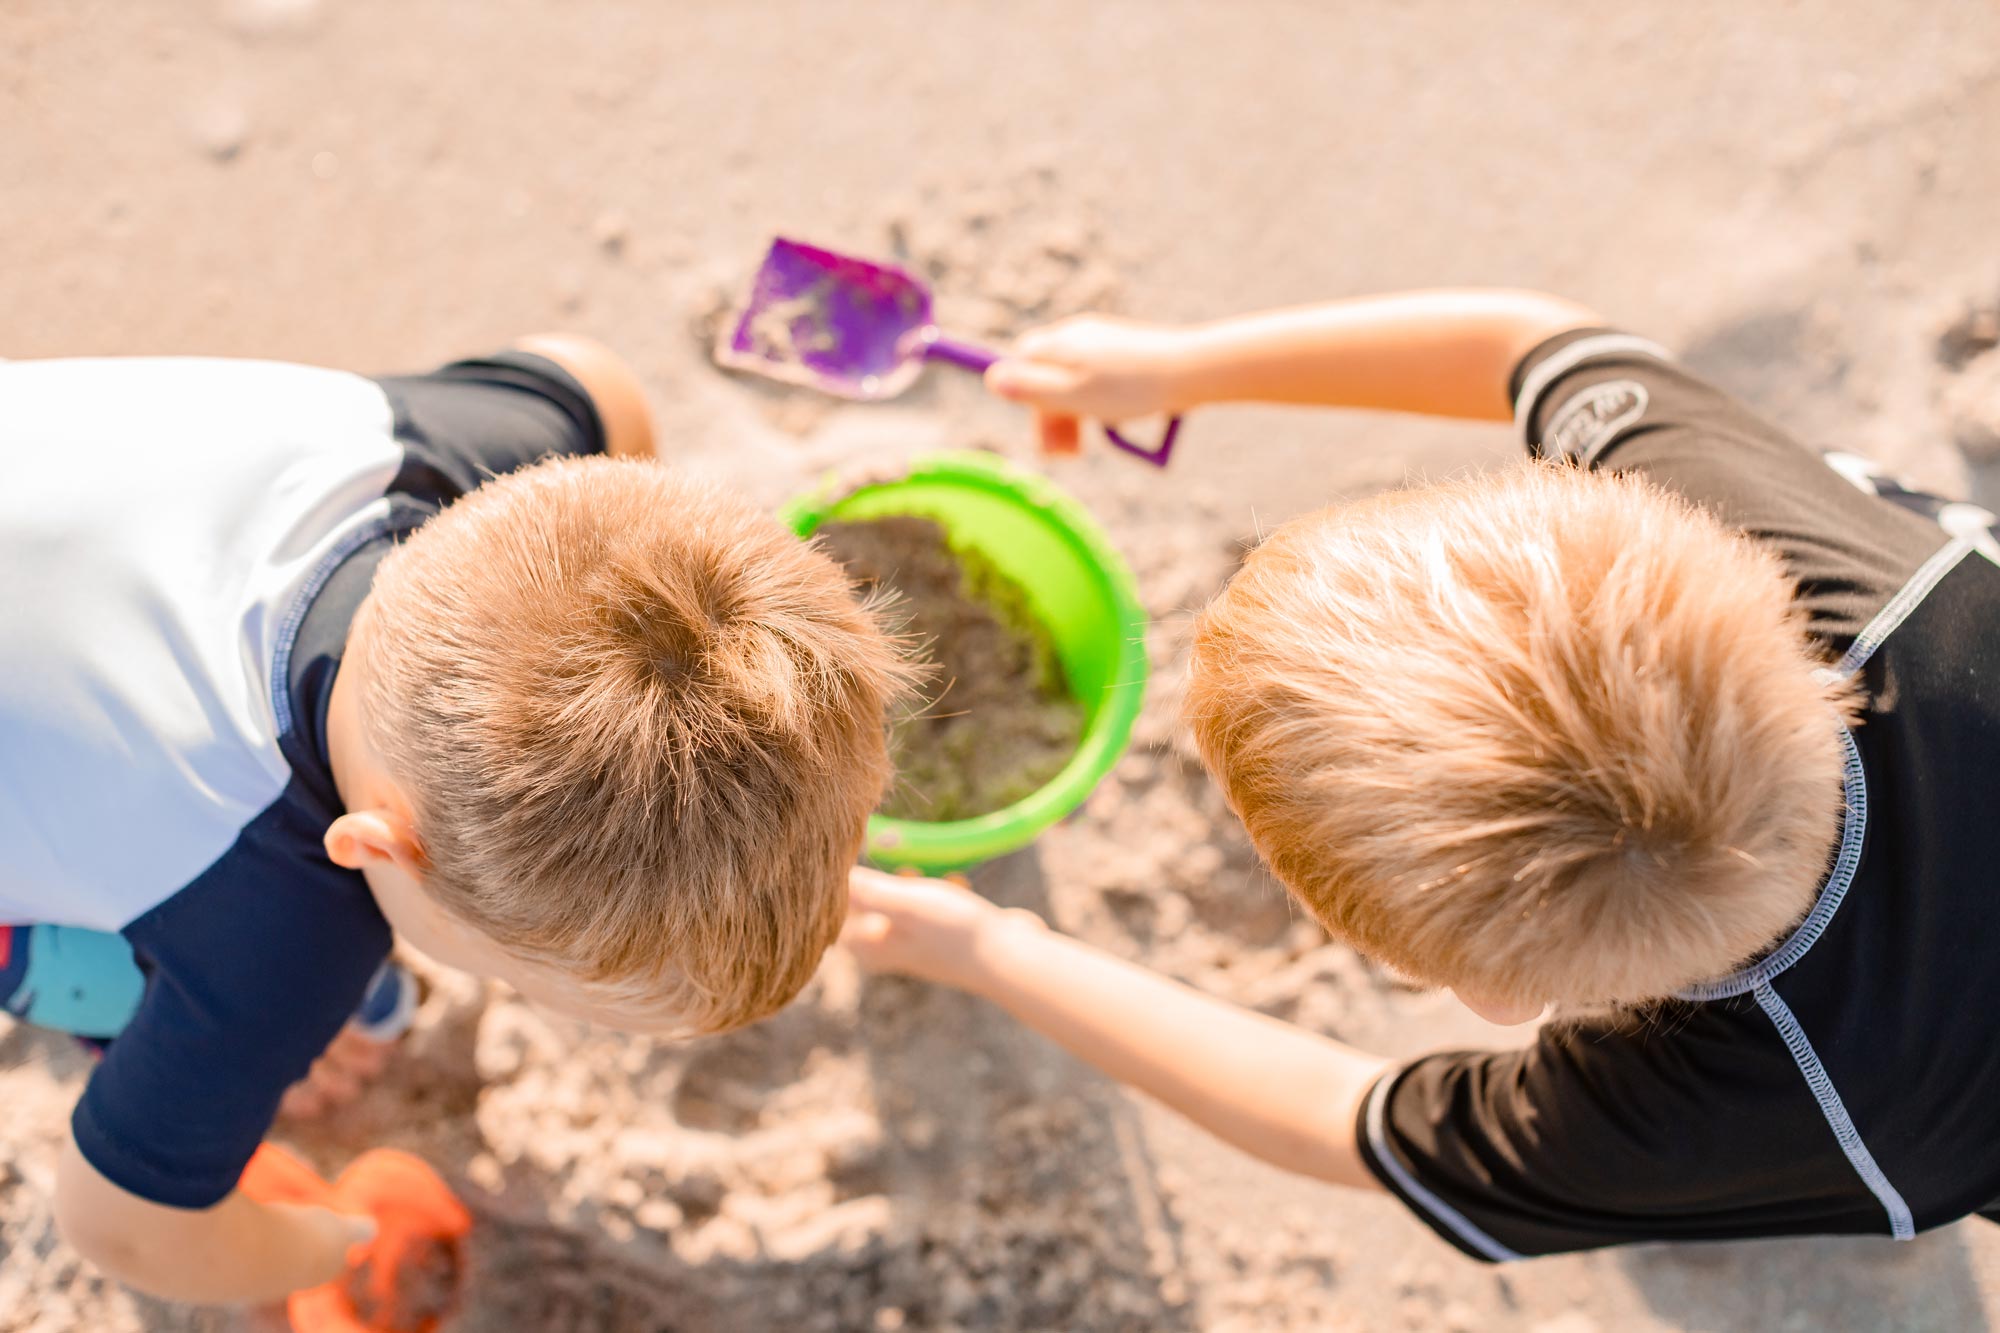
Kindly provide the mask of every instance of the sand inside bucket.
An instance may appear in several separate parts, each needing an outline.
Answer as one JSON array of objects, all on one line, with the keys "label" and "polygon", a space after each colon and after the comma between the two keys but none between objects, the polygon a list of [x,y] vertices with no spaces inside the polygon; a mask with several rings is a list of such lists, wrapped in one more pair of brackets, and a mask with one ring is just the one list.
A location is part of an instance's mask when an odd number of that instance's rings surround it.
[{"label": "sand inside bucket", "polygon": [[880,812],[898,818],[939,822],[977,817],[1015,803],[1050,782],[1074,754],[1084,729],[1085,710],[1070,694],[1050,634],[1032,613],[1024,590],[975,551],[954,551],[942,526],[914,515],[822,524],[815,534],[860,584],[895,590],[899,612],[937,672],[921,705],[895,723],[890,742],[898,778]]}]

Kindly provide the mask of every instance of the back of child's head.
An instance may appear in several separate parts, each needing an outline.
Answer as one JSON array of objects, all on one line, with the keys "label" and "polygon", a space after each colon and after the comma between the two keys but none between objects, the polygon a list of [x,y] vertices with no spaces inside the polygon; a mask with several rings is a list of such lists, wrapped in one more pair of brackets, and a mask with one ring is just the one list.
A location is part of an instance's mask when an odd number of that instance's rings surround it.
[{"label": "back of child's head", "polygon": [[426,891],[452,914],[509,952],[625,1002],[656,1000],[694,1029],[720,1030],[770,1013],[797,993],[842,925],[848,872],[888,778],[885,711],[909,678],[897,644],[833,562],[736,496],[646,461],[554,460],[484,485],[421,528],[379,568],[358,649],[365,661],[367,735],[411,799]]},{"label": "back of child's head", "polygon": [[1638,1005],[1725,972],[1780,937],[1807,909],[1828,863],[1841,807],[1843,688],[1821,676],[1780,562],[1699,510],[1636,479],[1535,464],[1428,489],[1397,492],[1300,518],[1265,540],[1198,622],[1188,712],[1202,754],[1273,871],[1335,936],[1412,977],[1503,1002],[1584,1007]]}]

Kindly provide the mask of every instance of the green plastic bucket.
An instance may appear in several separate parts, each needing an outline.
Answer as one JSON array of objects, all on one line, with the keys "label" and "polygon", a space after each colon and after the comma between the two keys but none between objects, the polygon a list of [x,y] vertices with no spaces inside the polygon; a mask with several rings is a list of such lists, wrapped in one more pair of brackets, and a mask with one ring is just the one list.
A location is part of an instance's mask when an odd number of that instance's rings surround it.
[{"label": "green plastic bucket", "polygon": [[986,453],[954,452],[918,458],[903,476],[853,489],[829,488],[795,500],[782,511],[780,519],[803,537],[825,522],[914,514],[939,523],[957,549],[974,549],[1021,587],[1031,608],[1049,631],[1072,693],[1088,712],[1078,751],[1053,780],[1020,801],[976,818],[938,823],[873,816],[867,829],[866,856],[880,866],[935,874],[961,869],[1023,847],[1082,803],[1123,754],[1143,700],[1147,671],[1145,622],[1131,570],[1087,509],[1045,477]]}]

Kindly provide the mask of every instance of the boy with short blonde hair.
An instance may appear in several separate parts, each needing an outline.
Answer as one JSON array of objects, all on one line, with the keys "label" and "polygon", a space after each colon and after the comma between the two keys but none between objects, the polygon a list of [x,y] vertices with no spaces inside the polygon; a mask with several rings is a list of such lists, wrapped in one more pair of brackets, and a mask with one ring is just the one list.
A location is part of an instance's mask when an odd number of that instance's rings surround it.
[{"label": "boy with short blonde hair", "polygon": [[803,986],[844,915],[846,873],[888,780],[884,719],[908,672],[897,646],[833,562],[739,498],[656,465],[644,397],[631,370],[593,342],[559,335],[425,375],[376,379],[294,365],[186,359],[0,363],[6,483],[0,486],[0,844],[0,1001],[18,1016],[109,1042],[78,1105],[56,1179],[55,1215],[67,1240],[114,1277],[169,1300],[266,1301],[337,1277],[373,1224],[322,1209],[250,1199],[237,1182],[281,1104],[302,1112],[348,1097],[381,1056],[352,1024],[395,937],[576,1018],[661,1032],[719,1031],[772,1012]]},{"label": "boy with short blonde hair", "polygon": [[1989,799],[2000,768],[2000,557],[1989,512],[1904,491],[1853,457],[1821,458],[1679,367],[1656,345],[1607,330],[1581,306],[1531,293],[1473,290],[1352,300],[1181,329],[1084,318],[1031,335],[988,375],[995,391],[1037,407],[1045,443],[1069,446],[1079,417],[1118,418],[1232,399],[1327,404],[1514,422],[1535,462],[1525,468],[1343,505],[1287,523],[1256,551],[1198,623],[1186,707],[1205,761],[1276,874],[1334,935],[1503,1023],[1559,1014],[1525,1050],[1435,1053],[1402,1066],[1209,999],[944,886],[858,873],[847,939],[870,965],[926,976],[977,992],[1248,1152],[1327,1181],[1390,1191],[1469,1256],[1494,1260],[1637,1241],[1837,1232],[1909,1236],[1973,1213],[2000,1218],[2000,1065],[1991,1057],[2000,1002],[2000,898],[1989,887],[2000,842]]},{"label": "boy with short blonde hair", "polygon": [[829,560],[739,497],[647,462],[551,460],[476,491],[406,540],[378,571],[355,636],[361,742],[410,798],[409,855],[420,851],[423,896],[506,953],[540,965],[628,1016],[618,1025],[714,1032],[747,1024],[785,1005],[809,979],[845,917],[844,876],[858,854],[864,822],[890,781],[882,709],[907,677],[894,644]]},{"label": "boy with short blonde hair", "polygon": [[1779,560],[1701,512],[1638,479],[1540,465],[1332,508],[1283,525],[1258,547],[1197,623],[1185,710],[1197,744],[1266,863],[1338,938],[1411,978],[1510,1004],[1578,1008],[1645,1003],[1723,972],[1777,938],[1805,913],[1839,823],[1841,750],[1831,721],[1846,690],[1821,676]]}]

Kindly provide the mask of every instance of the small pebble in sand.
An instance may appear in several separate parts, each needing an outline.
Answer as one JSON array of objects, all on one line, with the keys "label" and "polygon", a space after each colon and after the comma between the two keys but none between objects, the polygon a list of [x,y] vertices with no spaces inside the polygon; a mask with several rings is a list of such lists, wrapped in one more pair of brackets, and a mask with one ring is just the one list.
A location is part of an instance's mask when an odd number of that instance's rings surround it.
[{"label": "small pebble in sand", "polygon": [[630,240],[630,223],[624,213],[611,209],[599,215],[592,224],[592,240],[607,255],[615,258],[624,255]]},{"label": "small pebble in sand", "polygon": [[504,1169],[496,1157],[488,1152],[481,1152],[474,1155],[466,1165],[466,1177],[481,1189],[494,1194],[502,1189],[505,1180]]},{"label": "small pebble in sand", "polygon": [[1945,390],[1944,399],[1955,443],[1975,462],[1988,462],[2000,457],[2000,352],[1989,351],[1970,360]]},{"label": "small pebble in sand", "polygon": [[1969,306],[1947,324],[1938,335],[1935,352],[1937,361],[1947,369],[1955,371],[1962,370],[1975,358],[2000,345],[2000,302],[1979,302]]},{"label": "small pebble in sand", "polygon": [[662,1197],[641,1202],[633,1213],[634,1220],[642,1227],[658,1232],[670,1232],[684,1223],[685,1215],[681,1209],[671,1201]]},{"label": "small pebble in sand", "polygon": [[216,98],[198,108],[191,119],[190,128],[194,144],[203,152],[219,164],[235,160],[247,142],[250,125],[248,113],[240,102]]},{"label": "small pebble in sand", "polygon": [[587,299],[588,285],[587,277],[580,268],[573,266],[556,268],[553,276],[552,295],[557,308],[567,315],[573,315],[583,307]]}]

